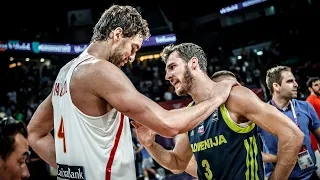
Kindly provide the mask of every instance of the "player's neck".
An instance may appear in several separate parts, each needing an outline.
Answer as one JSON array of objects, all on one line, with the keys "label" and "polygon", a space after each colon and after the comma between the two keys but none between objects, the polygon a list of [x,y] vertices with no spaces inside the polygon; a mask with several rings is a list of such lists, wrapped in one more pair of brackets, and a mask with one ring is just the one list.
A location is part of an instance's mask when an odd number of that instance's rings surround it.
[{"label": "player's neck", "polygon": [[197,104],[208,99],[209,99],[211,94],[214,89],[213,90],[213,86],[215,83],[206,75],[203,76],[205,77],[195,78],[191,89],[191,92],[189,93],[195,103]]},{"label": "player's neck", "polygon": [[275,95],[272,97],[272,99],[278,108],[282,109],[283,110],[287,109],[287,108],[289,105],[291,99],[288,99]]},{"label": "player's neck", "polygon": [[86,50],[88,54],[94,56],[98,59],[105,60],[109,60],[110,54],[107,50],[108,48],[109,50],[108,46],[108,42],[103,41],[101,42],[96,42],[90,43]]}]

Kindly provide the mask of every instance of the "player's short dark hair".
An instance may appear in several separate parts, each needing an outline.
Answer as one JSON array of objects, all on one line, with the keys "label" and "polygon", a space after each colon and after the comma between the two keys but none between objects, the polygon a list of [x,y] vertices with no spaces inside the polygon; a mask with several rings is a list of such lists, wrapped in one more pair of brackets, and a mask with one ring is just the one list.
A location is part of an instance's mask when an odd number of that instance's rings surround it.
[{"label": "player's short dark hair", "polygon": [[187,64],[193,57],[196,57],[198,60],[199,66],[202,71],[206,73],[207,73],[207,58],[205,53],[202,48],[198,45],[193,43],[183,43],[176,45],[170,44],[168,45],[162,50],[161,55],[162,61],[165,63],[167,63],[168,58],[170,55],[172,53],[176,51],[178,52],[180,58],[184,60]]},{"label": "player's short dark hair", "polygon": [[210,78],[212,78],[210,79],[214,81],[216,79],[222,76],[225,76],[232,77],[236,79],[236,78],[235,74],[230,71],[224,70],[219,71],[215,72]]},{"label": "player's short dark hair", "polygon": [[6,162],[7,158],[11,155],[11,153],[15,151],[15,137],[18,133],[22,134],[27,140],[28,135],[27,130],[25,124],[21,121],[15,120],[15,119],[11,117],[6,116],[2,118],[0,118],[0,156],[4,162],[5,160]]}]

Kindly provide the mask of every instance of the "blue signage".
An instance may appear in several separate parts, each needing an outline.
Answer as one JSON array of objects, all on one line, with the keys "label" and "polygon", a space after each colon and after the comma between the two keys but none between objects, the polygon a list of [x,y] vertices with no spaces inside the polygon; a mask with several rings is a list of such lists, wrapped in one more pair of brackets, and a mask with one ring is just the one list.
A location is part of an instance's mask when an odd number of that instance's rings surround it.
[{"label": "blue signage", "polygon": [[266,1],[268,0],[246,0],[248,1],[241,2],[225,7],[221,9],[220,10],[220,14],[225,14],[239,10],[253,5],[261,3]]},{"label": "blue signage", "polygon": [[[16,40],[11,40],[7,41],[0,41],[0,52],[11,51],[29,52],[40,53],[62,54],[72,54],[76,55],[79,54],[85,50],[88,46],[88,44],[69,44],[47,43],[43,43],[35,41],[31,42],[23,42]],[[175,43],[176,41],[176,35],[174,34],[166,34],[164,35],[152,36],[148,39],[144,41],[143,42],[142,47],[155,46]]]},{"label": "blue signage", "polygon": [[177,42],[176,41],[176,35],[174,34],[167,34],[165,35],[161,35],[148,37],[150,38],[146,40],[144,41],[143,42],[142,47],[153,46],[169,44]]}]

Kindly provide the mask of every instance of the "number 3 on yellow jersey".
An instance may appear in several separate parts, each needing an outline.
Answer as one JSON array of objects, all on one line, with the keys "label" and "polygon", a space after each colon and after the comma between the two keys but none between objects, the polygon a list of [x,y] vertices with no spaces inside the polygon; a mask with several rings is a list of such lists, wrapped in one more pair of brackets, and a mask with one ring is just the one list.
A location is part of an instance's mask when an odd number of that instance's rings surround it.
[{"label": "number 3 on yellow jersey", "polygon": [[207,160],[205,159],[203,160],[202,161],[202,167],[204,167],[206,171],[205,175],[208,180],[212,180],[213,176],[212,172],[210,168],[210,166]]}]

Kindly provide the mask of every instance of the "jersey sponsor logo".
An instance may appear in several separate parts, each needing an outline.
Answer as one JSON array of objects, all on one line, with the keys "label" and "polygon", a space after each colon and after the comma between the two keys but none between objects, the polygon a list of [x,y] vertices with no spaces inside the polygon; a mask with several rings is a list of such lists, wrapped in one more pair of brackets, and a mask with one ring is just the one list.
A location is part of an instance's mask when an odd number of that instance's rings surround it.
[{"label": "jersey sponsor logo", "polygon": [[214,141],[212,138],[209,138],[199,142],[191,144],[192,151],[195,152],[201,151],[212,148],[213,147],[219,146],[223,144],[227,144],[227,140],[225,139],[224,135],[219,135],[214,137]]},{"label": "jersey sponsor logo", "polygon": [[61,164],[57,164],[57,176],[61,178],[73,180],[85,180],[85,171],[84,167],[80,166],[70,166]]},{"label": "jersey sponsor logo", "polygon": [[203,123],[198,129],[198,133],[204,133],[205,132]]}]

